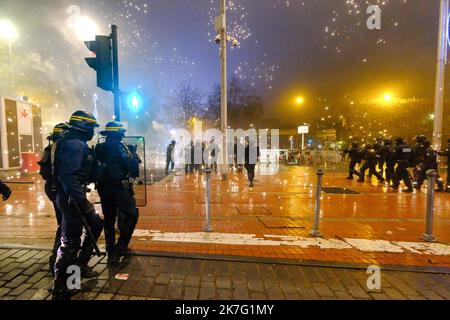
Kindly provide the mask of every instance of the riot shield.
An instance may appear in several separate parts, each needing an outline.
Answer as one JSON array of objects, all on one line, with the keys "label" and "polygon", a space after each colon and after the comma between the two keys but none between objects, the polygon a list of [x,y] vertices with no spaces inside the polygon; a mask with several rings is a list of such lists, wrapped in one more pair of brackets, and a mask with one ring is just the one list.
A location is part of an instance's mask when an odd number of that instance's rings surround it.
[{"label": "riot shield", "polygon": [[137,155],[138,155],[141,161],[139,167],[139,177],[135,179],[134,185],[134,189],[136,201],[136,205],[139,207],[145,207],[147,204],[147,180],[146,155],[146,151],[145,138],[142,136],[128,136],[123,138],[123,142],[128,146],[135,147]]}]

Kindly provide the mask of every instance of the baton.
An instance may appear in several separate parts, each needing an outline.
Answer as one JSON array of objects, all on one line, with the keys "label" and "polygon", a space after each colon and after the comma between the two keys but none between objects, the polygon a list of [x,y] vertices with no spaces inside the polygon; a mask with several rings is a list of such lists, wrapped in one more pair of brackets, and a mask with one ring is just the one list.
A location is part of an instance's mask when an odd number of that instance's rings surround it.
[{"label": "baton", "polygon": [[102,255],[99,248],[97,244],[94,236],[90,227],[82,213],[78,204],[74,198],[70,197],[69,199],[69,203],[78,214],[80,217],[82,221],[82,223],[86,231],[88,237],[95,251],[97,256],[99,257]]}]

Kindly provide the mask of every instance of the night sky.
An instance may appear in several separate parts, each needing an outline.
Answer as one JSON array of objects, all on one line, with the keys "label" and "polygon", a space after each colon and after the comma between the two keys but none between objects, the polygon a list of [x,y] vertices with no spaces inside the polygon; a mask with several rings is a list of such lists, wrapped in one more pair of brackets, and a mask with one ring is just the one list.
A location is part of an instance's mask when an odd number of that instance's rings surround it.
[{"label": "night sky", "polygon": [[[361,99],[375,97],[388,90],[403,98],[420,97],[429,99],[433,98],[439,5],[439,0],[346,1],[342,0],[233,0],[229,15],[230,32],[240,40],[240,47],[229,51],[229,74],[249,82],[263,96],[267,116],[280,117],[284,123],[298,122],[301,115],[295,113],[292,101],[298,93],[306,97],[305,108],[314,111],[325,97],[332,106],[346,99]],[[19,37],[13,45],[15,67],[18,73],[19,94],[27,95],[45,105],[45,115],[49,123],[65,120],[69,113],[82,106],[90,109],[93,94],[98,93],[101,120],[105,121],[111,117],[112,96],[95,88],[95,74],[83,61],[89,53],[71,28],[67,8],[71,5],[79,6],[82,14],[94,20],[101,34],[109,34],[108,25],[113,23],[119,26],[121,84],[122,90],[138,89],[146,96],[147,108],[162,108],[169,95],[180,81],[189,80],[208,93],[219,80],[218,46],[212,41],[215,35],[211,20],[218,12],[219,0],[130,0],[126,1],[28,0],[0,0],[0,18],[6,18],[14,23],[19,31]],[[383,1],[382,30],[370,32],[366,27],[366,3],[375,4]],[[3,42],[0,46],[0,92],[9,92],[8,63],[7,46]]]}]

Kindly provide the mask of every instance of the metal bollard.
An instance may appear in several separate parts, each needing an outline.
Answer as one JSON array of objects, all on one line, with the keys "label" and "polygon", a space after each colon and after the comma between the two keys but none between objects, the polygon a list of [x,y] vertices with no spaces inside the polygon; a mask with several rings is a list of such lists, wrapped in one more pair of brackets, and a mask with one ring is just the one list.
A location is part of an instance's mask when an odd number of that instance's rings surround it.
[{"label": "metal bollard", "polygon": [[433,234],[433,226],[434,204],[434,191],[435,183],[438,173],[436,170],[428,170],[426,173],[428,178],[427,199],[426,225],[425,234],[420,238],[427,242],[434,242],[437,240]]},{"label": "metal bollard", "polygon": [[317,172],[318,179],[316,191],[316,199],[315,212],[313,229],[311,230],[310,235],[314,237],[320,237],[321,235],[319,230],[320,210],[321,198],[322,184],[322,180],[324,173],[323,169],[318,169]]},{"label": "metal bollard", "polygon": [[212,172],[210,168],[205,169],[206,177],[206,187],[205,194],[206,200],[205,198],[206,210],[206,216],[204,230],[206,232],[212,232],[211,219],[211,172]]}]

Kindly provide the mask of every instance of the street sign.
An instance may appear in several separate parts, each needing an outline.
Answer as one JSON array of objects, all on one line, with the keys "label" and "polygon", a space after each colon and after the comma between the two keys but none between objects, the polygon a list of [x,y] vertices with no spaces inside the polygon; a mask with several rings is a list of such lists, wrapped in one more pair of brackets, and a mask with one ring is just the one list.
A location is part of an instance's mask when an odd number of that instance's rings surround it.
[{"label": "street sign", "polygon": [[309,133],[309,126],[299,126],[298,129],[298,134],[305,134]]}]

